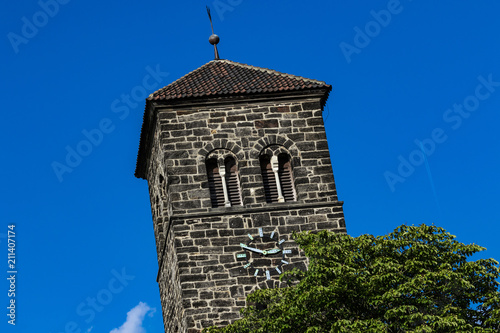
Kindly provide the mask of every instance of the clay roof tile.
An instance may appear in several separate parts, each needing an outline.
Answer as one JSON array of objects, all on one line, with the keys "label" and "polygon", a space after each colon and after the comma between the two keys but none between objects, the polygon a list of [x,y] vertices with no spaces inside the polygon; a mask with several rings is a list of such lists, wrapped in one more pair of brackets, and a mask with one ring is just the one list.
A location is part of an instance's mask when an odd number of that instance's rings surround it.
[{"label": "clay roof tile", "polygon": [[283,73],[269,69],[257,67],[226,60],[213,60],[164,87],[150,95],[148,99],[157,101],[183,98],[196,97],[239,94],[248,94],[256,92],[270,92],[291,91],[330,87],[325,82]]}]

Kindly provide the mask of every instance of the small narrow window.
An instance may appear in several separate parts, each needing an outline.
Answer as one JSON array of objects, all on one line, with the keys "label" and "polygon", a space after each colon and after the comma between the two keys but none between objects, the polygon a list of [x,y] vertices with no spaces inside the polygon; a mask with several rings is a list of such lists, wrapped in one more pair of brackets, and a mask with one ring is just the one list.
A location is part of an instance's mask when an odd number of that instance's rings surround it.
[{"label": "small narrow window", "polygon": [[224,194],[221,175],[220,177],[218,164],[216,158],[208,159],[206,163],[208,181],[210,193],[211,203],[212,201],[212,207],[215,208],[224,206]]},{"label": "small narrow window", "polygon": [[159,217],[160,215],[160,200],[158,196],[159,195],[156,195],[155,200],[155,213],[156,217]]},{"label": "small narrow window", "polygon": [[238,178],[236,161],[231,157],[227,157],[225,160],[225,167],[226,173],[225,177],[226,181],[228,197],[231,206],[241,205],[241,198],[239,182]]},{"label": "small narrow window", "polygon": [[159,178],[159,184],[158,188],[159,187],[162,198],[165,198],[166,194],[164,182],[164,178],[160,173]]}]

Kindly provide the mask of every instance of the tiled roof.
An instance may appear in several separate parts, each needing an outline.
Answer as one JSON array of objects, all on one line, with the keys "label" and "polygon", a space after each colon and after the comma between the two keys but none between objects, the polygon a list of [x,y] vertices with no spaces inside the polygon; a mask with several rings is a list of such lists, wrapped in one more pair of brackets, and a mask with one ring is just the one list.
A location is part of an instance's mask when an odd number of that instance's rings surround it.
[{"label": "tiled roof", "polygon": [[330,89],[332,87],[324,82],[287,74],[268,69],[251,66],[227,60],[213,60],[189,73],[165,87],[151,94],[147,99],[155,101],[202,97],[213,97],[262,93],[294,91],[321,88],[326,88]]}]

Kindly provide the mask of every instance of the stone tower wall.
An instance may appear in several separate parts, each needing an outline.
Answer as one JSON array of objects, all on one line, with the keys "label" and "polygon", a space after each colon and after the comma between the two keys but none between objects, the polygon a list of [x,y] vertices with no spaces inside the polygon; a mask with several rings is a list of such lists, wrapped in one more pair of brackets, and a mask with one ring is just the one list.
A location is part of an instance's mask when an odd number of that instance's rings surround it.
[{"label": "stone tower wall", "polygon": [[[285,271],[294,267],[305,269],[307,261],[292,240],[292,232],[327,229],[345,233],[342,203],[338,201],[322,116],[322,110],[319,96],[271,103],[251,101],[212,104],[212,106],[156,106],[156,119],[147,176],[149,186],[160,270],[158,277],[166,332],[198,332],[201,328],[213,325],[225,325],[239,317],[239,309],[245,305],[245,298],[254,288],[278,287],[277,272],[270,281],[263,277],[254,277],[243,266],[243,261],[236,258],[236,253],[241,250],[239,244],[248,240],[247,234],[255,234],[260,226],[266,234],[275,231],[285,240],[284,247],[292,250]],[[205,159],[214,149],[223,149],[236,155],[243,206],[212,208],[208,186]],[[290,153],[292,160],[292,170],[297,202],[266,204],[258,154],[269,145],[278,145]]]}]

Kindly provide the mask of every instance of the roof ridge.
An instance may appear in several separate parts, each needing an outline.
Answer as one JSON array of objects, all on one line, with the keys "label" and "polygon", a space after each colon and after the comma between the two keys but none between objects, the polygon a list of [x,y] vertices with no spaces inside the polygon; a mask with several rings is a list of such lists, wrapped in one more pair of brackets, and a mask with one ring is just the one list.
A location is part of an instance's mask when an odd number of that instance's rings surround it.
[{"label": "roof ridge", "polygon": [[289,74],[271,69],[263,67],[259,67],[246,64],[237,62],[230,60],[224,59],[221,59],[217,60],[213,60],[210,62],[214,61],[225,62],[240,66],[245,68],[258,70],[272,74],[275,74],[287,77],[294,79],[298,79],[311,82],[314,83],[327,85],[325,81],[316,80],[307,78],[306,77]]}]

